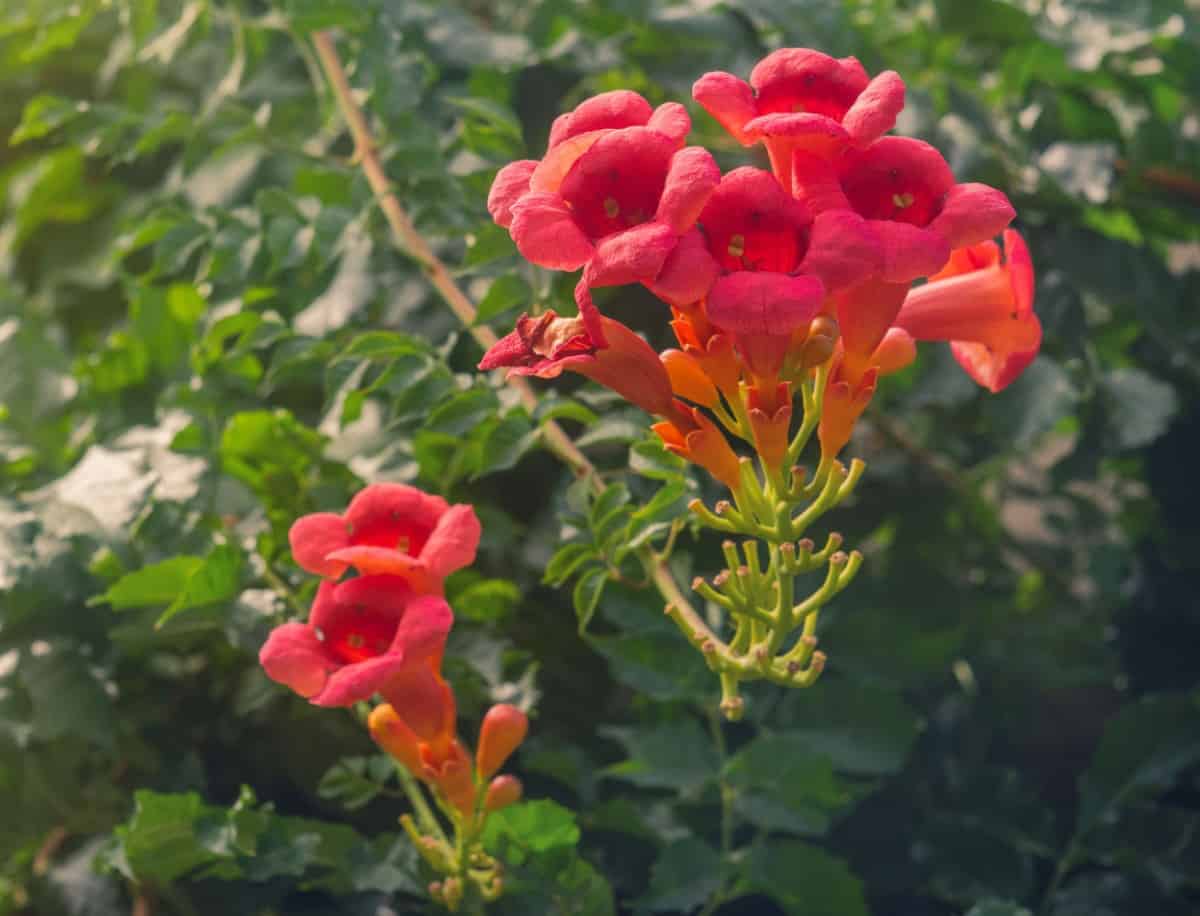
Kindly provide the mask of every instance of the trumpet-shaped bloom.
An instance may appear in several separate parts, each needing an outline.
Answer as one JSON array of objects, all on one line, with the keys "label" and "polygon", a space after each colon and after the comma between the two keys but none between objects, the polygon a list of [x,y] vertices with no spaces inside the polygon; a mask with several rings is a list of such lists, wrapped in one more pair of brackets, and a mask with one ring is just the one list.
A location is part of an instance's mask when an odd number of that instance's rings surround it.
[{"label": "trumpet-shaped bloom", "polygon": [[440,596],[415,596],[404,578],[388,575],[366,575],[338,584],[328,580],[320,584],[308,623],[290,622],[273,630],[260,652],[260,661],[268,676],[320,706],[345,706],[388,691],[409,679],[422,677],[438,669],[453,614]]},{"label": "trumpet-shaped bloom", "polygon": [[445,576],[473,562],[481,533],[480,523],[470,505],[449,505],[441,498],[399,483],[375,483],[363,489],[352,499],[345,513],[314,513],[296,520],[288,534],[295,561],[309,572],[336,579],[352,566],[362,573],[385,573],[403,577],[415,593],[440,593]]},{"label": "trumpet-shaped bloom", "polygon": [[[627,90],[616,90],[588,98],[573,110],[559,116],[551,128],[545,160],[520,160],[507,165],[498,172],[489,194],[488,209],[496,223],[506,228],[512,224],[512,204],[531,190],[555,190],[574,161],[605,133],[630,127],[646,127],[665,136],[679,146],[690,129],[690,119],[682,105],[670,101],[655,109],[638,93]],[[533,178],[535,170],[538,174],[537,181]]]},{"label": "trumpet-shaped bloom", "polygon": [[827,294],[862,281],[880,268],[879,244],[862,218],[846,209],[826,211],[814,220],[806,207],[791,197],[770,173],[754,168],[739,168],[725,175],[700,217],[709,253],[722,272],[707,295],[706,312],[713,324],[733,334],[742,357],[755,374],[768,378],[778,373],[796,330],[807,327]]},{"label": "trumpet-shaped bloom", "polygon": [[651,414],[670,416],[676,411],[669,374],[655,352],[643,339],[622,323],[600,315],[591,304],[585,288],[581,286],[581,314],[577,317],[559,317],[552,309],[535,318],[524,314],[518,321],[516,328],[487,351],[479,365],[480,369],[508,368],[510,375],[532,375],[543,378],[554,378],[568,370],[584,375],[611,389]]},{"label": "trumpet-shaped bloom", "polygon": [[851,151],[834,164],[800,151],[793,159],[793,193],[817,212],[849,208],[867,220],[883,246],[882,280],[906,284],[919,277],[933,275],[945,265],[952,249],[977,244],[1001,232],[1016,214],[1006,196],[996,189],[977,183],[958,184],[941,154],[926,142],[902,137],[884,137],[864,149]]},{"label": "trumpet-shaped bloom", "polygon": [[975,381],[995,394],[1012,382],[1037,355],[1042,337],[1041,325],[1033,310],[1034,274],[1027,246],[1015,230],[1007,230],[1003,237],[1003,254],[997,244],[991,240],[955,251],[945,269],[909,293],[897,316],[896,324],[917,339],[950,341],[955,358]]},{"label": "trumpet-shaped bloom", "polygon": [[764,141],[777,177],[786,182],[790,180],[792,154],[800,148],[823,158],[832,158],[849,147],[867,145],[891,129],[904,103],[905,86],[895,71],[884,71],[871,80],[857,58],[836,59],[812,49],[784,48],[767,55],[751,72],[749,84],[726,72],[709,72],[693,85],[693,97],[741,143],[747,146]]},{"label": "trumpet-shaped bloom", "polygon": [[[698,147],[680,148],[691,122],[682,106],[671,102],[654,111],[636,92],[614,92],[592,98],[555,122],[546,156],[540,161],[522,160],[505,167],[497,175],[489,195],[488,209],[497,223],[508,228],[523,257],[545,268],[571,271],[587,266],[586,282],[591,286],[619,285],[632,282],[653,283],[682,236],[687,235],[721,175],[709,152]],[[676,275],[663,289],[694,301],[704,294],[703,279]]]}]

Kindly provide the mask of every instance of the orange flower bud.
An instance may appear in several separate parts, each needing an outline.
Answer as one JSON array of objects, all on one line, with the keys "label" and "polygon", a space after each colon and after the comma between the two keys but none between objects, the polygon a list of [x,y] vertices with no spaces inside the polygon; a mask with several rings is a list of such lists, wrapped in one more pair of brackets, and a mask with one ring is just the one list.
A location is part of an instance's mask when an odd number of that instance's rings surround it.
[{"label": "orange flower bud", "polygon": [[373,709],[368,719],[368,728],[372,738],[383,750],[415,775],[421,775],[423,770],[418,737],[407,725],[391,705],[384,703]]},{"label": "orange flower bud", "polygon": [[835,370],[826,387],[818,434],[822,456],[832,458],[849,442],[855,425],[872,398],[875,391],[878,374],[877,367],[870,367],[861,377],[857,384],[853,385],[840,377],[840,370]]},{"label": "orange flower bud", "polygon": [[682,430],[676,421],[666,421],[655,424],[651,427],[662,439],[667,450],[703,467],[734,492],[741,488],[741,480],[738,459],[722,432],[700,410],[684,408],[685,419],[690,418],[694,425]]},{"label": "orange flower bud", "polygon": [[520,800],[523,790],[520,780],[513,776],[505,774],[494,778],[489,785],[485,797],[484,806],[487,811],[492,812],[508,806]]},{"label": "orange flower bud", "polygon": [[668,349],[660,354],[660,358],[667,371],[673,391],[678,395],[703,406],[711,407],[717,404],[718,400],[717,390],[702,368],[700,364],[691,354],[675,349]]},{"label": "orange flower bud", "polygon": [[809,368],[820,365],[827,361],[833,353],[839,334],[838,322],[830,316],[819,315],[810,323],[806,338],[801,348],[800,363],[801,368]]},{"label": "orange flower bud", "polygon": [[481,778],[488,778],[498,770],[526,737],[528,729],[528,720],[525,714],[515,707],[507,704],[499,704],[490,708],[485,715],[481,726],[476,758],[476,767]]},{"label": "orange flower bud", "polygon": [[762,391],[757,387],[749,387],[747,403],[749,416],[757,451],[769,467],[776,468],[781,466],[789,445],[790,422],[792,414],[790,385],[780,382],[772,391]]},{"label": "orange flower bud", "polygon": [[474,810],[476,794],[475,783],[468,755],[459,742],[455,740],[452,745],[449,757],[432,774],[432,780],[444,798],[464,816],[470,817]]}]

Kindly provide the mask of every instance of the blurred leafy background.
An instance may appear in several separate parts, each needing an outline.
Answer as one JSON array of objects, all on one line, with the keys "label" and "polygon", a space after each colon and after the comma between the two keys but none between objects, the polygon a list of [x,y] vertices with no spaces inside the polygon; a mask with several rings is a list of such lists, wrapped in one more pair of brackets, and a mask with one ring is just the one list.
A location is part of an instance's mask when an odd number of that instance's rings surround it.
[{"label": "blurred leafy background", "polygon": [[[496,819],[489,840],[515,866],[501,913],[905,914],[1174,916],[1200,910],[1200,618],[1196,467],[1200,435],[1200,7],[1176,0],[842,0],[459,0],[8,0],[0,13],[0,714],[0,914],[421,914],[423,877],[396,828],[397,788],[350,716],[314,709],[265,679],[254,658],[268,628],[305,606],[313,584],[289,560],[285,529],[299,513],[341,506],[363,480],[406,479],[479,507],[486,535],[479,564],[449,583],[459,618],[448,663],[468,723],[494,698],[528,704],[534,733],[516,762],[532,802]],[[542,151],[551,118],[591,92],[629,86],[654,101],[689,98],[691,81],[709,68],[745,73],[767,49],[800,44],[902,72],[910,91],[900,130],[935,141],[959,175],[1008,190],[1036,260],[1045,353],[1011,389],[993,398],[976,389],[936,345],[882,391],[850,450],[870,465],[857,499],[832,519],[868,560],[821,634],[830,669],[812,691],[750,690],[748,719],[714,734],[715,682],[667,621],[654,591],[604,582],[614,543],[655,536],[696,485],[643,436],[644,420],[586,388],[559,385],[532,417],[500,383],[471,371],[480,353],[386,232],[308,42],[320,27],[334,32],[397,192],[498,332],[529,302],[563,306],[570,282],[526,266],[482,206],[496,167]],[[574,432],[615,484],[597,506],[535,439],[550,415]],[[664,343],[662,306],[624,290],[601,304]],[[714,544],[683,536],[676,559],[682,579],[716,567]],[[730,167],[746,156],[697,110],[694,136]]]}]

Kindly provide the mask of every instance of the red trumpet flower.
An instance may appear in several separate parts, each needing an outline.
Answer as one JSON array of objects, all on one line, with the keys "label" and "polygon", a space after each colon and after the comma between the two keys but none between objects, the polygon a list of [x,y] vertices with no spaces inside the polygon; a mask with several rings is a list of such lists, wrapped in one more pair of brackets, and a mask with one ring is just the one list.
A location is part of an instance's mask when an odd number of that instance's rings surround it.
[{"label": "red trumpet flower", "polygon": [[1000,246],[991,240],[955,251],[946,267],[927,283],[912,290],[900,310],[895,323],[917,339],[950,341],[955,358],[976,382],[995,394],[1009,384],[1032,362],[1041,346],[1042,328],[1033,308],[1034,272],[1027,246],[1016,230],[1006,230],[1003,236],[1003,257]]}]

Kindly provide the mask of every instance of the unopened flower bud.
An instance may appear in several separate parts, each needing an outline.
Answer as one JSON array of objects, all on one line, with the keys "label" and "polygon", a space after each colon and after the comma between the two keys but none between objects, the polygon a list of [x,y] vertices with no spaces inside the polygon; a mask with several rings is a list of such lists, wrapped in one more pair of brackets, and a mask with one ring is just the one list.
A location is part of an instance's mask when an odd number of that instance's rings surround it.
[{"label": "unopened flower bud", "polygon": [[667,349],[660,354],[660,359],[666,369],[674,393],[688,400],[706,407],[712,407],[718,403],[717,389],[702,368],[698,360],[686,352],[676,349]]},{"label": "unopened flower bud", "polygon": [[436,784],[443,797],[464,816],[470,816],[474,809],[476,798],[475,785],[468,758],[456,741],[455,753],[453,757],[445,762],[436,776]]},{"label": "unopened flower bud", "polygon": [[523,789],[520,780],[511,775],[505,774],[494,778],[489,785],[485,796],[484,807],[489,812],[496,811],[515,803],[520,800]]},{"label": "unopened flower bud", "polygon": [[389,755],[399,762],[412,774],[421,775],[423,768],[420,753],[420,743],[418,738],[390,704],[384,703],[373,709],[368,718],[368,729],[373,740]]},{"label": "unopened flower bud", "polygon": [[476,767],[480,777],[485,779],[497,772],[525,738],[528,730],[528,719],[522,711],[509,704],[498,704],[489,709],[482,722],[476,756]]},{"label": "unopened flower bud", "polygon": [[809,326],[808,336],[801,349],[801,365],[804,369],[820,365],[828,360],[832,354],[839,335],[838,322],[830,316],[820,315],[813,319]]}]

